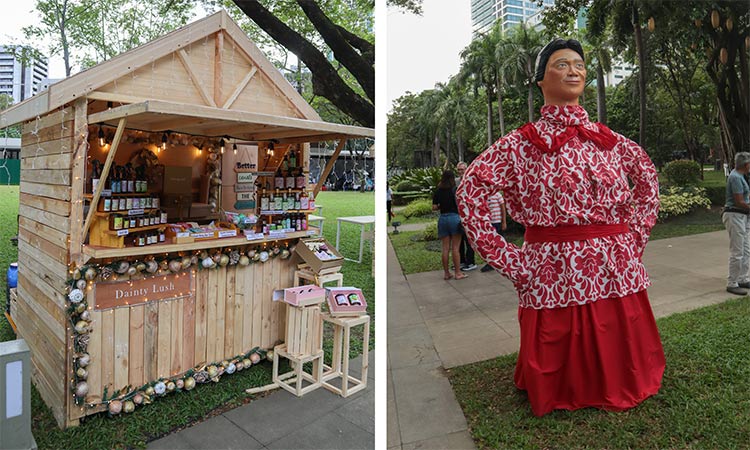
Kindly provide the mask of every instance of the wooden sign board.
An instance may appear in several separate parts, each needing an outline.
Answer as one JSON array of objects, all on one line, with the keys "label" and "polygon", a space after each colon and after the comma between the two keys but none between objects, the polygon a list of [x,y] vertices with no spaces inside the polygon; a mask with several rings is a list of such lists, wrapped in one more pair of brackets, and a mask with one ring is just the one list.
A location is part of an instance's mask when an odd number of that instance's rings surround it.
[{"label": "wooden sign board", "polygon": [[256,185],[252,184],[242,183],[244,184],[235,184],[234,186],[234,190],[236,193],[245,192],[251,192],[255,191],[255,186]]},{"label": "wooden sign board", "polygon": [[256,178],[257,178],[257,173],[255,172],[240,172],[238,173],[237,174],[237,184],[247,183],[248,184],[252,184],[254,183]]},{"label": "wooden sign board", "polygon": [[256,204],[255,200],[250,200],[248,201],[239,201],[235,202],[234,207],[237,210],[253,210],[256,208]]},{"label": "wooden sign board", "polygon": [[191,287],[192,271],[184,271],[182,272],[148,277],[140,279],[95,283],[94,288],[94,310],[101,310],[109,309],[121,306],[131,306],[150,302],[175,299],[193,294]]},{"label": "wooden sign board", "polygon": [[254,193],[252,192],[237,192],[236,197],[237,201],[247,201],[254,200]]}]

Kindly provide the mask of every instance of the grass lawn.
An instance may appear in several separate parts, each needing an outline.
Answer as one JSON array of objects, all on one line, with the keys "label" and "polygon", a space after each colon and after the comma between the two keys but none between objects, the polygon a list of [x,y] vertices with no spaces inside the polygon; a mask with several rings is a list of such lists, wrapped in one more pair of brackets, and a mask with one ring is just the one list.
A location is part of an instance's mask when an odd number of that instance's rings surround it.
[{"label": "grass lawn", "polygon": [[[253,400],[243,392],[247,388],[271,383],[271,363],[263,363],[249,370],[223,377],[219,383],[201,384],[191,391],[166,396],[149,405],[137,408],[135,413],[109,418],[104,413],[82,419],[81,426],[63,431],[58,429],[53,417],[36,390],[32,388],[32,431],[40,449],[92,449],[145,447],[146,443],[182,427],[235,407]],[[340,192],[322,192],[316,200],[324,206],[323,213],[327,220],[324,229],[325,236],[331,243],[335,243],[335,217],[374,214],[374,193]],[[17,260],[17,248],[11,245],[9,238],[17,233],[16,219],[18,208],[18,186],[0,186],[0,266],[5,270],[9,263]],[[372,276],[372,253],[366,244],[362,264],[346,261],[343,268],[345,285],[361,288],[368,302],[368,312],[373,319],[370,346],[374,348],[374,280]],[[359,242],[359,231],[353,227],[343,227],[341,246],[346,256],[355,256]],[[0,340],[16,339],[5,318],[0,318]],[[359,346],[352,344],[352,356],[361,350],[361,338]],[[4,309],[5,297],[3,293],[1,302]],[[4,293],[5,276],[1,281]],[[330,349],[331,343],[327,341],[326,346]]]},{"label": "grass lawn", "polygon": [[[404,273],[408,274],[442,269],[440,247],[439,241],[427,243],[414,240],[421,232],[413,231],[396,234],[388,233]],[[651,232],[651,240],[669,238],[715,231],[724,229],[721,219],[720,208],[714,206],[711,210],[700,209],[688,214],[668,219],[662,223],[657,223]],[[509,235],[510,240],[517,245],[521,246],[523,239],[521,235]],[[483,264],[477,254],[477,264]]]},{"label": "grass lawn", "polygon": [[516,388],[513,382],[513,373],[517,355],[513,354],[449,370],[449,377],[467,420],[476,445],[482,448],[748,448],[750,432],[750,355],[746,346],[750,339],[750,303],[747,298],[738,298],[720,304],[663,318],[657,321],[665,351],[667,366],[660,392],[634,409],[618,414],[589,408],[572,412],[556,411],[539,419],[533,416],[524,393]]}]

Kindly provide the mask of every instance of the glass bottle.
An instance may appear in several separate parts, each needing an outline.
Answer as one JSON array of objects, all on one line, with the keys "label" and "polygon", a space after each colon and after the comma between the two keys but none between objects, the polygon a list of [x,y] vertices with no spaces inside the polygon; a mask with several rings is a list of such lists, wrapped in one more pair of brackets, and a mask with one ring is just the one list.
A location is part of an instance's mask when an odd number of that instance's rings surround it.
[{"label": "glass bottle", "polygon": [[274,180],[274,187],[277,189],[283,189],[285,184],[285,180],[284,175],[282,172],[281,167],[278,167],[276,173]]},{"label": "glass bottle", "polygon": [[269,200],[266,194],[265,190],[261,191],[261,196],[260,207],[261,211],[268,211],[269,209]]},{"label": "glass bottle", "polygon": [[306,192],[303,192],[300,199],[300,209],[303,210],[308,210],[309,208],[309,199]]}]

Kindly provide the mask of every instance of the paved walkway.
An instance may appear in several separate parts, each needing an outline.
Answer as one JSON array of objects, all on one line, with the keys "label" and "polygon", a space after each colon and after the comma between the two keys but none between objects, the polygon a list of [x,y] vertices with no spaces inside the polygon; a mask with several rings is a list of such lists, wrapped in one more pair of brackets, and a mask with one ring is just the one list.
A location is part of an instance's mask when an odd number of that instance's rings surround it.
[{"label": "paved walkway", "polygon": [[[477,270],[469,273],[469,279],[442,281],[442,271],[402,275],[389,239],[388,248],[388,381],[388,449],[440,448],[465,449],[474,448],[464,417],[445,374],[444,369],[492,358],[517,351],[519,344],[519,330],[517,320],[517,297],[510,282],[495,272],[481,273]],[[725,292],[728,246],[728,236],[724,230],[710,233],[653,241],[647,247],[644,260],[653,284],[648,290],[655,316],[660,317],[724,301],[732,295]]]},{"label": "paved walkway", "polygon": [[[147,449],[347,449],[374,449],[374,350],[369,355],[368,385],[366,389],[345,399],[321,388],[298,398],[283,390],[277,390],[266,396],[185,429],[149,443]],[[350,370],[354,376],[359,377],[361,356],[350,361]]]}]

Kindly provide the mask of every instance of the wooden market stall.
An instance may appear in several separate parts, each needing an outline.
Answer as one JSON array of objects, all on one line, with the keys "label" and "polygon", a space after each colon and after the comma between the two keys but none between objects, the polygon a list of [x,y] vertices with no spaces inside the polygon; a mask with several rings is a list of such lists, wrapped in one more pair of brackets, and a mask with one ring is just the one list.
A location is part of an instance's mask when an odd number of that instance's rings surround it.
[{"label": "wooden market stall", "polygon": [[270,349],[283,335],[284,305],[271,300],[273,290],[292,286],[296,262],[289,249],[310,232],[304,224],[315,190],[308,187],[309,141],[337,140],[339,152],[348,137],[374,136],[374,130],[323,122],[223,10],[51,86],[47,90],[1,113],[0,127],[23,123],[19,217],[19,277],[17,299],[11,306],[12,321],[31,349],[34,382],[61,427],[76,425],[81,417],[107,409],[106,400],[127,386],[140,386],[227,359],[251,355],[252,349]]}]

